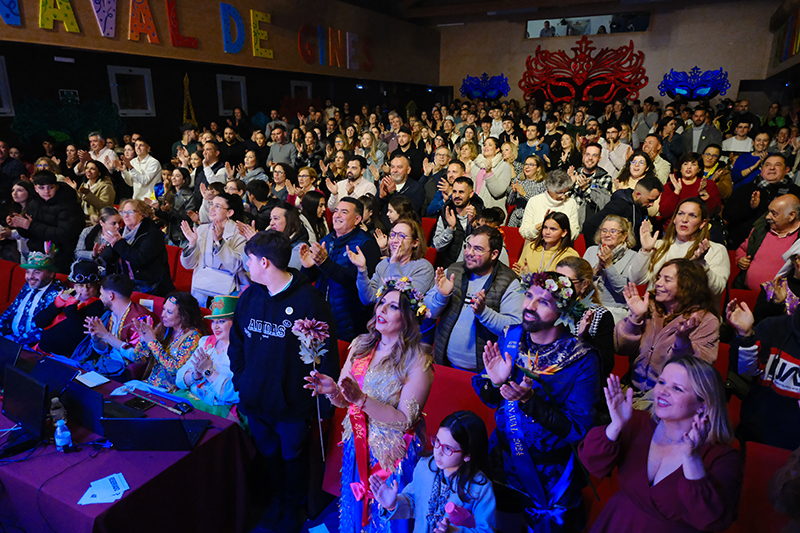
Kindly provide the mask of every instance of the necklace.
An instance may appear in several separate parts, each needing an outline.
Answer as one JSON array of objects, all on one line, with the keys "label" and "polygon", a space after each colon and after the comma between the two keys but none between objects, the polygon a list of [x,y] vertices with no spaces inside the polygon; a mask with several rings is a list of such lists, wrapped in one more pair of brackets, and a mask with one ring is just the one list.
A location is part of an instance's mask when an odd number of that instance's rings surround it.
[{"label": "necklace", "polygon": [[680,439],[676,440],[671,438],[667,436],[666,428],[666,424],[662,424],[662,440],[666,442],[665,443],[669,445],[673,444],[673,442],[678,443],[680,443],[684,441],[685,436],[682,436]]},{"label": "necklace", "polygon": [[429,525],[429,529],[432,530],[436,528],[438,523],[443,517],[445,513],[445,507],[448,501],[451,492],[451,488],[449,480],[444,480],[444,474],[442,469],[438,470],[434,479],[428,504],[428,511],[426,518]]}]

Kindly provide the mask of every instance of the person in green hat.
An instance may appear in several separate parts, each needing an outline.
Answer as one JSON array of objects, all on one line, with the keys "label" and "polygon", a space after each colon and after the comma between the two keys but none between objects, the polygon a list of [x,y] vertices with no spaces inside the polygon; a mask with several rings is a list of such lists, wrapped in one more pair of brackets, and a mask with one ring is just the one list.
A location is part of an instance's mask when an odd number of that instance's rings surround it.
[{"label": "person in green hat", "polygon": [[238,300],[237,296],[215,296],[210,304],[211,314],[206,316],[206,320],[211,320],[212,335],[202,337],[194,353],[187,363],[180,368],[176,376],[176,384],[180,390],[174,394],[186,398],[198,409],[222,417],[227,417],[233,405],[239,403],[239,394],[234,388],[232,381],[233,374],[230,368],[230,362],[227,354],[234,311]]},{"label": "person in green hat", "polygon": [[39,342],[43,330],[37,326],[34,319],[36,314],[53,303],[63,287],[54,277],[55,266],[52,259],[49,255],[39,252],[31,252],[26,263],[20,265],[25,271],[26,283],[13,302],[0,317],[0,335],[29,348]]}]

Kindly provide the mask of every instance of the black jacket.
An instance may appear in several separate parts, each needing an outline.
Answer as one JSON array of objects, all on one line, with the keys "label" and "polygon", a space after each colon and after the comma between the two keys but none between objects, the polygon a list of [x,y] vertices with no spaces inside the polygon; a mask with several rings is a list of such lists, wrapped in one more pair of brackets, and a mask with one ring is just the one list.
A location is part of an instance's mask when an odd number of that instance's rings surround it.
[{"label": "black jacket", "polygon": [[634,235],[636,235],[637,241],[636,249],[640,248],[639,237],[639,229],[643,220],[647,215],[647,211],[641,208],[634,203],[632,189],[620,189],[613,194],[610,201],[606,204],[604,208],[591,217],[586,220],[583,227],[583,233],[587,247],[594,244],[594,237],[603,220],[609,215],[618,215],[629,220],[633,226]]},{"label": "black jacket", "polygon": [[[316,369],[338,381],[339,367],[336,328],[330,306],[304,275],[290,268],[293,279],[285,290],[272,296],[264,285],[253,283],[241,295],[237,303],[230,335],[228,354],[233,375],[233,383],[240,396],[240,406],[244,412],[275,421],[316,419],[316,401],[308,390],[302,388],[306,383],[303,378],[311,372],[312,365],[303,363],[300,356],[300,341],[290,330],[297,319],[314,319],[328,323],[330,335],[325,344],[327,351]],[[332,411],[328,402],[323,395],[321,401],[327,414]]]},{"label": "black jacket", "polygon": [[107,274],[116,273],[128,275],[132,273],[135,280],[150,283],[159,282],[155,294],[163,296],[175,290],[171,276],[166,247],[163,234],[151,219],[143,219],[131,245],[124,239],[120,239],[111,247],[106,247],[101,254],[107,265]]},{"label": "black jacket", "polygon": [[85,226],[85,217],[74,190],[65,184],[60,184],[53,197],[47,201],[42,200],[37,194],[27,207],[27,213],[33,221],[28,229],[19,228],[19,234],[28,239],[28,248],[32,251],[44,252],[44,242],[50,241],[57,250],[54,261],[59,272],[68,273],[73,259],[74,253],[79,237]]},{"label": "black jacket", "polygon": [[[721,217],[727,222],[728,232],[728,245],[730,249],[736,249],[748,237],[757,220],[765,214],[771,201],[784,194],[792,194],[800,197],[800,188],[788,179],[781,183],[770,184],[759,178],[758,183],[750,182],[734,190],[726,202]],[[751,209],[750,202],[752,195],[756,191],[760,192],[760,202],[756,209]]]}]

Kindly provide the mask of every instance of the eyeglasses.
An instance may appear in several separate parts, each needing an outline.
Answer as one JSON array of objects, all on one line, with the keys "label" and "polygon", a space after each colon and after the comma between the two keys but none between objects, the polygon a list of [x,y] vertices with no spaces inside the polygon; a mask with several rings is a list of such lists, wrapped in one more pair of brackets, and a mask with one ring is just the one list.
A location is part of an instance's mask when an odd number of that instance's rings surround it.
[{"label": "eyeglasses", "polygon": [[441,449],[443,456],[449,457],[456,453],[462,452],[462,450],[453,448],[447,445],[441,444],[438,437],[433,436],[435,437],[431,437],[431,444],[434,449]]},{"label": "eyeglasses", "polygon": [[274,172],[273,170],[273,175],[283,175],[286,173],[282,170],[275,170]]},{"label": "eyeglasses", "polygon": [[536,167],[537,165],[538,164],[532,163],[524,163],[523,167]]},{"label": "eyeglasses", "polygon": [[404,240],[409,237],[409,236],[403,233],[397,232],[391,231],[393,232],[390,232],[389,237],[390,239],[394,239],[396,238],[402,240]]},{"label": "eyeglasses", "polygon": [[717,154],[703,153],[703,156],[711,158],[716,159],[720,157],[720,154]]},{"label": "eyeglasses", "polygon": [[606,235],[616,235],[622,233],[622,231],[617,229],[601,229],[601,234]]},{"label": "eyeglasses", "polygon": [[77,274],[72,277],[71,282],[80,284],[87,283],[94,283],[99,281],[99,277],[95,274],[85,275],[81,274]]},{"label": "eyeglasses", "polygon": [[124,216],[127,215],[132,215],[136,213],[136,211],[132,210],[127,210],[125,211],[120,211],[120,214]]}]

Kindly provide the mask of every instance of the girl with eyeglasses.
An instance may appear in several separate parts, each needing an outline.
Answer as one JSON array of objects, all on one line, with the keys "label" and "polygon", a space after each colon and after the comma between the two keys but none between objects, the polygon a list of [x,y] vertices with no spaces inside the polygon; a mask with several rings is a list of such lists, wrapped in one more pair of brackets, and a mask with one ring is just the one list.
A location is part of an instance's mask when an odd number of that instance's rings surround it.
[{"label": "girl with eyeglasses", "polygon": [[614,192],[621,189],[633,189],[640,179],[648,175],[654,176],[652,161],[648,155],[641,150],[637,150],[631,157],[617,178],[615,178],[613,186]]},{"label": "girl with eyeglasses", "polygon": [[370,487],[378,502],[387,512],[389,520],[415,518],[413,533],[444,533],[455,529],[482,532],[495,531],[495,497],[491,483],[483,472],[488,466],[488,442],[486,426],[476,414],[470,411],[458,411],[447,416],[440,425],[436,436],[431,439],[433,455],[419,461],[415,467],[412,482],[399,494],[396,482],[389,486],[379,474],[373,474],[370,478]]}]

